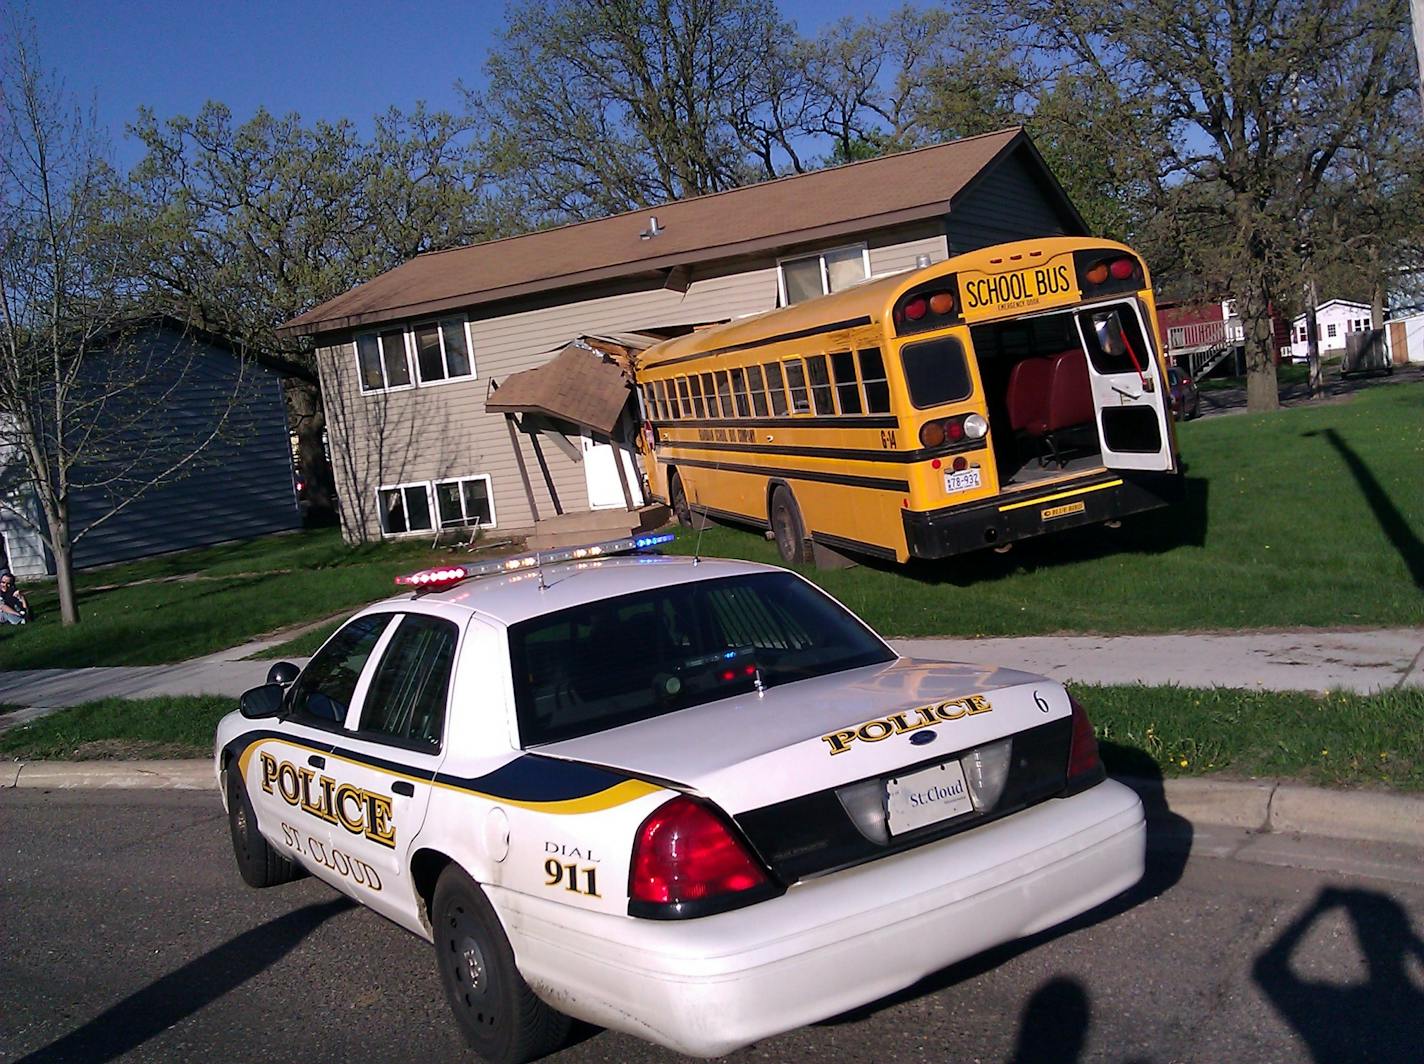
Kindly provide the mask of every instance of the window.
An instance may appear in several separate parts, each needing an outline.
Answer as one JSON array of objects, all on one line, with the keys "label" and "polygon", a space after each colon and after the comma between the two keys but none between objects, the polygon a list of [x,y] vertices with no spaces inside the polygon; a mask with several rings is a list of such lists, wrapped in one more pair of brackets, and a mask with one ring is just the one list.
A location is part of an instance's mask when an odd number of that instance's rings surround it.
[{"label": "window", "polygon": [[1337,326],[1334,322],[1327,325],[1327,336],[1332,338],[1337,336]]},{"label": "window", "polygon": [[428,484],[422,483],[379,488],[378,493],[382,531],[386,536],[433,530]]},{"label": "window", "polygon": [[732,389],[726,370],[716,371],[717,389],[721,406],[721,417],[730,418],[734,416],[734,408],[732,398]]},{"label": "window", "polygon": [[888,382],[880,348],[865,348],[858,352],[860,364],[860,374],[865,393],[867,413],[890,413],[890,403]]},{"label": "window", "polygon": [[835,382],[839,406],[841,414],[858,414],[862,412],[861,396],[856,375],[854,356],[850,351],[832,353],[831,358],[831,367]]},{"label": "window", "polygon": [[359,730],[423,749],[437,750],[440,746],[458,629],[451,622],[432,617],[406,614],[387,645],[364,700]]},{"label": "window", "polygon": [[420,382],[424,384],[472,376],[473,372],[466,333],[466,323],[461,319],[447,319],[419,324],[412,329]]},{"label": "window", "polygon": [[971,394],[970,378],[961,342],[951,336],[940,339],[906,346],[902,350],[901,357],[910,398],[915,406],[922,409],[966,398]]},{"label": "window", "polygon": [[754,414],[758,417],[766,417],[768,413],[767,401],[764,384],[762,368],[758,365],[748,366],[746,371],[749,390]]},{"label": "window", "polygon": [[780,262],[780,274],[782,305],[792,305],[808,299],[844,289],[869,278],[868,252],[864,244],[834,249],[811,255],[785,259]]},{"label": "window", "polygon": [[716,419],[720,416],[718,408],[714,379],[711,372],[701,373],[702,391],[705,397],[708,418]]},{"label": "window", "polygon": [[695,418],[705,420],[706,414],[700,378],[694,374],[688,378]]},{"label": "window", "polygon": [[783,382],[782,367],[780,363],[775,362],[765,365],[765,375],[770,394],[772,416],[784,416],[787,412],[787,402]]},{"label": "window", "polygon": [[441,529],[472,526],[491,527],[495,525],[490,478],[487,474],[435,482],[434,486]]},{"label": "window", "polygon": [[822,355],[807,357],[806,362],[811,388],[811,393],[816,413],[822,415],[832,415],[836,413],[833,398],[826,358]]},{"label": "window", "polygon": [[412,383],[404,329],[386,331],[359,335],[356,339],[360,384],[363,392],[369,392],[407,387]]},{"label": "window", "polygon": [[744,372],[739,368],[730,370],[732,389],[736,405],[737,415],[744,418],[749,417],[751,412],[749,404]]},{"label": "window", "polygon": [[329,640],[300,674],[289,695],[291,712],[302,722],[326,726],[340,726],[344,721],[364,665],[393,614],[372,614],[352,620]]},{"label": "window", "polygon": [[680,409],[680,417],[685,418],[690,418],[694,415],[690,397],[687,377],[679,377],[676,382]]},{"label": "window", "polygon": [[798,359],[793,359],[785,362],[787,384],[793,413],[806,413],[810,411],[810,406],[804,368],[802,362]]}]

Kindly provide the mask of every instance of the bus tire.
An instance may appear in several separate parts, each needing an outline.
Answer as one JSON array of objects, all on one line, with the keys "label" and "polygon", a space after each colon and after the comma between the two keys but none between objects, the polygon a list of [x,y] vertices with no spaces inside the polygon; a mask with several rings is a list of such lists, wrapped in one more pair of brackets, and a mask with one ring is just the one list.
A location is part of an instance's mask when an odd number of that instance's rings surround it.
[{"label": "bus tire", "polygon": [[694,513],[688,499],[679,474],[675,470],[670,474],[669,491],[670,505],[680,526],[699,531],[707,527],[710,522],[705,516]]},{"label": "bus tire", "polygon": [[769,519],[779,554],[785,562],[793,564],[808,564],[811,560],[811,552],[808,544],[806,530],[791,490],[784,485],[777,485],[772,494],[769,509]]}]

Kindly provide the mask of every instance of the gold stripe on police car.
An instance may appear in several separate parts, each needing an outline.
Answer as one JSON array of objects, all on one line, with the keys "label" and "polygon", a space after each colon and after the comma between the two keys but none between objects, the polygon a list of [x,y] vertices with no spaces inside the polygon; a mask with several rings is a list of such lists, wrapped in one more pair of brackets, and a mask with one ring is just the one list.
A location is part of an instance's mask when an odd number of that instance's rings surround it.
[{"label": "gold stripe on police car", "polygon": [[957,274],[964,320],[972,321],[1079,301],[1080,291],[1071,254],[1064,254],[1044,262],[999,272],[989,273],[973,270],[964,270]]}]

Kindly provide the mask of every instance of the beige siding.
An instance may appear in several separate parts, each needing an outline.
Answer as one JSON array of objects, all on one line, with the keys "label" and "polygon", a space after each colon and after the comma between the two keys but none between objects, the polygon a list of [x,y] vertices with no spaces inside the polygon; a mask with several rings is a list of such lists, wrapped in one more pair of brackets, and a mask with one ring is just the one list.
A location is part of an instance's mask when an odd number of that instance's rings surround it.
[{"label": "beige siding", "polygon": [[[485,414],[484,403],[491,382],[544,363],[576,336],[719,320],[772,309],[777,299],[777,269],[774,255],[694,275],[686,293],[659,287],[471,318],[470,331],[477,375],[474,379],[369,395],[359,392],[352,336],[328,336],[318,353],[328,414],[330,444],[341,500],[344,532],[350,541],[380,537],[377,488],[481,473],[490,475],[497,524],[502,530],[528,529],[533,522],[503,416]],[[919,253],[943,260],[946,246],[942,227],[931,224],[868,238],[873,273],[912,267]],[[588,508],[583,468],[546,441],[542,449],[566,513]],[[541,517],[555,512],[527,436],[519,436]]]}]

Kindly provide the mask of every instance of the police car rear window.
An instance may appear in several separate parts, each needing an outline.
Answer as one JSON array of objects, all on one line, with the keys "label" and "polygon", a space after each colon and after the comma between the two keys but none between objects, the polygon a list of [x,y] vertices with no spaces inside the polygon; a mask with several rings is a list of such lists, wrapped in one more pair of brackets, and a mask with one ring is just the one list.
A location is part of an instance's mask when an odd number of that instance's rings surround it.
[{"label": "police car rear window", "polygon": [[513,625],[509,637],[521,742],[525,747],[581,736],[754,690],[891,660],[895,655],[852,615],[810,585],[787,573],[765,573],[674,585],[584,604]]}]

